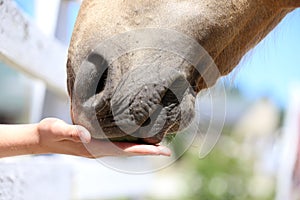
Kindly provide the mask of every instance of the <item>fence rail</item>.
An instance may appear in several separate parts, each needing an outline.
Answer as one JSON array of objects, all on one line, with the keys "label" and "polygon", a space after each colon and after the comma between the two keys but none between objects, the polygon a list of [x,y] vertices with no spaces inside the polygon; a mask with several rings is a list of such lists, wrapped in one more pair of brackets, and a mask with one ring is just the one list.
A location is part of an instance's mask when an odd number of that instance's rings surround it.
[{"label": "fence rail", "polygon": [[67,48],[57,41],[56,39],[47,37],[41,33],[38,29],[16,5],[14,1],[8,0],[0,0],[0,60],[6,64],[19,70],[33,77],[44,81],[48,87],[50,89],[59,95],[66,98],[67,97],[66,82],[66,72],[65,68],[67,55]]}]

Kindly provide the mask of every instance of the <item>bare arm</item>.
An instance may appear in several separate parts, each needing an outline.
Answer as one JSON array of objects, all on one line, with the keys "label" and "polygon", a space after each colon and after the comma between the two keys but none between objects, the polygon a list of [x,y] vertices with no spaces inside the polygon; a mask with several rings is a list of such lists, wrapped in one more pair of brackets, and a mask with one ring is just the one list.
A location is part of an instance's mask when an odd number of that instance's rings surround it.
[{"label": "bare arm", "polygon": [[67,124],[61,120],[53,118],[47,118],[36,124],[16,125],[0,125],[0,158],[4,157],[31,154],[42,154],[53,153],[64,154],[87,157],[90,158],[108,156],[126,156],[149,155],[161,155],[170,156],[170,150],[162,146],[146,145],[142,145],[130,143],[112,143],[110,142],[91,139],[90,133],[86,129],[81,126]]}]

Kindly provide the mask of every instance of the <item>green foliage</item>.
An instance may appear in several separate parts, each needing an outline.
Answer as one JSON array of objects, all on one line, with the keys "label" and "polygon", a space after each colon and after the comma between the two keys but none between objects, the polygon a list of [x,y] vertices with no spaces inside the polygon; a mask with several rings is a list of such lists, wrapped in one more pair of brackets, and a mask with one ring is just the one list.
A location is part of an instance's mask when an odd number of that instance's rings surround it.
[{"label": "green foliage", "polygon": [[[274,186],[270,184],[271,190],[259,195],[251,194],[258,188],[250,188],[254,186],[251,181],[254,175],[253,166],[255,160],[248,160],[243,158],[243,154],[240,152],[236,155],[234,155],[233,151],[238,149],[233,148],[239,148],[239,146],[228,148],[223,148],[230,146],[225,144],[229,140],[222,140],[206,158],[201,160],[198,158],[198,152],[188,151],[181,161],[186,169],[188,189],[183,197],[178,198],[180,199],[195,200],[269,200],[274,199]],[[257,187],[261,187],[258,184]],[[227,136],[228,138],[232,138]]]}]

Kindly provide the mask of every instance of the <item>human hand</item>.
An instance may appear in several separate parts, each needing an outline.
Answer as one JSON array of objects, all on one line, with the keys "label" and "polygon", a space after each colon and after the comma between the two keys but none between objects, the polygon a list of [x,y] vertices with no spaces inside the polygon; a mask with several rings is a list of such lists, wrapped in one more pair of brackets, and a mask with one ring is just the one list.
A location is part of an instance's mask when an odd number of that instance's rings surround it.
[{"label": "human hand", "polygon": [[46,118],[41,121],[38,125],[38,135],[39,139],[37,151],[41,153],[55,153],[72,155],[93,158],[108,156],[127,156],[150,155],[159,155],[170,156],[171,152],[168,148],[158,145],[151,145],[139,144],[123,142],[115,142],[92,139],[90,134],[84,127],[77,125],[70,125],[59,119],[53,118]]}]

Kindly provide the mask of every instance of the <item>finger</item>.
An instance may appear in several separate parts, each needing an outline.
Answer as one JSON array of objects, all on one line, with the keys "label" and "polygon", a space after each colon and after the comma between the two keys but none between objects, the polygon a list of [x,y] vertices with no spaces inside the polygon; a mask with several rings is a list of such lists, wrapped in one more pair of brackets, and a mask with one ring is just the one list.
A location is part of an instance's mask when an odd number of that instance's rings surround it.
[{"label": "finger", "polygon": [[92,140],[89,144],[85,145],[88,150],[94,157],[113,156],[127,156],[148,155],[157,155],[170,156],[171,154],[171,150],[166,147],[162,146],[138,144],[133,143],[119,142],[112,142],[106,141]]},{"label": "finger", "polygon": [[170,156],[171,154],[171,150],[164,146],[158,145],[151,145],[141,144],[129,143],[119,142],[115,142],[114,145],[115,145],[119,148],[125,152],[129,153],[145,155],[159,155]]},{"label": "finger", "polygon": [[128,147],[123,150],[126,152],[135,154],[144,155],[157,155],[170,156],[171,154],[171,150],[166,147],[162,146],[146,145],[134,145],[129,147]]},{"label": "finger", "polygon": [[89,143],[91,140],[91,135],[89,131],[84,127],[79,125],[74,125],[76,130],[77,130],[77,132],[79,135],[79,137],[82,143]]},{"label": "finger", "polygon": [[87,129],[82,126],[78,125],[70,125],[62,121],[63,122],[57,122],[60,124],[56,127],[58,128],[62,131],[61,132],[60,140],[69,140],[75,142],[89,143],[91,140],[91,135]]}]

